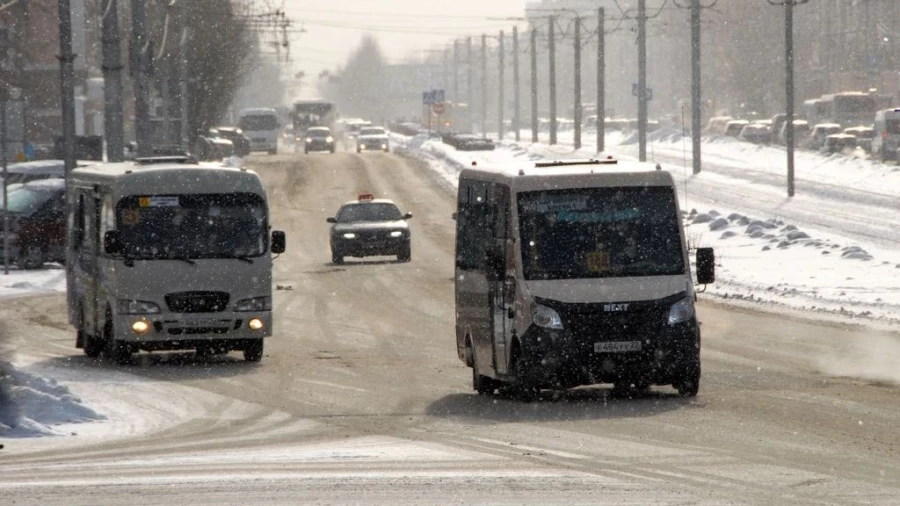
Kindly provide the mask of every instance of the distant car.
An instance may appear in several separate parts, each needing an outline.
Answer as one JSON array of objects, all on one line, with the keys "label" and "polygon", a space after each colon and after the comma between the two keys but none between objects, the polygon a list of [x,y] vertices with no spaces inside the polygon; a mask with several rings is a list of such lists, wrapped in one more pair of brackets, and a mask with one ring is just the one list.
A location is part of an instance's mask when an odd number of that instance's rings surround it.
[{"label": "distant car", "polygon": [[783,113],[780,113],[775,115],[771,118],[770,131],[771,136],[770,141],[773,144],[783,144],[783,142],[779,140],[779,136],[781,129],[784,124],[786,120],[787,115]]},{"label": "distant car", "polygon": [[411,261],[411,249],[410,232],[407,220],[413,217],[411,213],[403,214],[392,200],[376,199],[370,194],[361,194],[358,199],[343,204],[335,216],[326,220],[332,224],[330,232],[330,242],[333,264],[342,264],[346,256],[359,257],[385,255],[396,255],[399,261],[406,262]]},{"label": "distant car", "polygon": [[[66,217],[65,186],[65,178],[52,178],[33,181],[15,186],[8,190],[8,212],[10,228],[8,232],[10,247],[9,256],[20,269],[37,269],[42,267],[45,262],[63,262],[65,258]],[[4,245],[0,240],[0,258],[2,258]]]},{"label": "distant car", "polygon": [[234,153],[237,156],[243,157],[249,155],[251,151],[251,141],[243,132],[240,128],[232,126],[220,126],[210,130],[210,136],[214,137],[218,137],[230,140],[232,142]]},{"label": "distant car", "polygon": [[724,135],[728,123],[734,119],[729,116],[718,116],[710,119],[705,130],[706,135],[719,136]]},{"label": "distant car", "polygon": [[739,135],[739,138],[745,141],[756,144],[767,144],[771,138],[770,127],[765,124],[757,123],[752,123],[743,127]]},{"label": "distant car", "polygon": [[372,126],[371,122],[361,119],[346,119],[343,124],[344,125],[343,130],[344,142],[354,141],[362,128]]},{"label": "distant car", "polygon": [[304,139],[304,153],[307,154],[311,151],[327,151],[333,154],[336,149],[335,142],[330,129],[326,127],[311,127],[306,130],[306,135]]},{"label": "distant car", "polygon": [[877,111],[874,120],[874,136],[872,142],[872,152],[874,156],[882,161],[898,159],[897,154],[900,147],[900,108],[895,108]]},{"label": "distant car", "polygon": [[294,143],[296,139],[295,138],[295,132],[293,124],[287,124],[282,130],[282,141],[285,143]]},{"label": "distant car", "polygon": [[745,120],[733,120],[728,122],[727,121],[723,135],[730,137],[738,137],[745,126],[746,126],[750,123]]},{"label": "distant car", "polygon": [[845,129],[844,133],[854,136],[857,140],[857,146],[861,148],[868,153],[872,153],[872,144],[875,133],[874,129],[870,127],[858,126],[860,127],[853,127]]},{"label": "distant car", "polygon": [[495,150],[495,145],[491,139],[469,134],[452,134],[443,137],[445,143],[450,145],[459,151],[478,151]]},{"label": "distant car", "polygon": [[[808,122],[805,120],[793,120],[794,136],[794,143],[795,147],[802,147],[808,138],[810,133],[810,128]],[[786,133],[787,123],[783,122],[780,128],[778,136],[778,143],[782,145],[786,145]]]},{"label": "distant car", "polygon": [[207,135],[208,136],[199,136],[196,140],[194,145],[193,154],[201,161],[220,161],[234,155],[234,145],[232,141],[223,137]]},{"label": "distant car", "polygon": [[825,144],[827,137],[834,134],[842,133],[842,128],[839,124],[831,123],[819,123],[813,128],[806,142],[804,148],[812,150],[820,150]]},{"label": "distant car", "polygon": [[857,145],[857,138],[853,135],[842,133],[838,133],[827,136],[823,145],[819,150],[824,154],[830,154],[841,153],[846,151],[855,149]]},{"label": "distant car", "polygon": [[359,153],[366,151],[379,150],[385,152],[390,152],[390,143],[387,131],[381,127],[365,127],[360,129],[357,139],[356,151]]}]

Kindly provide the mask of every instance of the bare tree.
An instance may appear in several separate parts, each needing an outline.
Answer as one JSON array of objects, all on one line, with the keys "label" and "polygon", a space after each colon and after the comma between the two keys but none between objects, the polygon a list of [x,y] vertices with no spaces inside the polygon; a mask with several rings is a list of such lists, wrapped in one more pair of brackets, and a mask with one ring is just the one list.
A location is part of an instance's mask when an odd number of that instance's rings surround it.
[{"label": "bare tree", "polygon": [[384,117],[386,112],[383,108],[385,70],[387,65],[381,49],[376,39],[371,36],[365,36],[358,47],[352,54],[344,67],[336,76],[329,80],[329,85],[324,91],[325,95],[339,104],[340,109],[348,114],[360,116],[377,120]]}]

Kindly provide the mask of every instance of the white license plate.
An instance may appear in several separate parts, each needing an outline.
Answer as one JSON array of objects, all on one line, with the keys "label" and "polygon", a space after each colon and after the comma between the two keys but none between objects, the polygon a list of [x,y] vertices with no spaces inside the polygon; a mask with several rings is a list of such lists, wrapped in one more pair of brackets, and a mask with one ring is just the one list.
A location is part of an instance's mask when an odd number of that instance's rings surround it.
[{"label": "white license plate", "polygon": [[626,341],[622,342],[594,342],[594,349],[595,353],[607,353],[630,352],[640,351],[642,347],[640,341]]}]

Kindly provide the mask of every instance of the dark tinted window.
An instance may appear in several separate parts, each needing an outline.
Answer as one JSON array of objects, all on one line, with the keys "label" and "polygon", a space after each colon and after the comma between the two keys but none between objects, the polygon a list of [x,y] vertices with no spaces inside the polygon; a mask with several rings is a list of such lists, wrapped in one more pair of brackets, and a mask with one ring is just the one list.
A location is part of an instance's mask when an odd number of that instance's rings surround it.
[{"label": "dark tinted window", "polygon": [[244,131],[252,131],[273,130],[278,128],[278,123],[275,117],[270,115],[249,115],[241,118],[238,126]]},{"label": "dark tinted window", "polygon": [[342,207],[336,218],[339,223],[363,222],[368,221],[390,221],[402,219],[402,215],[399,210],[394,204],[386,203],[362,203],[360,204],[349,204]]}]

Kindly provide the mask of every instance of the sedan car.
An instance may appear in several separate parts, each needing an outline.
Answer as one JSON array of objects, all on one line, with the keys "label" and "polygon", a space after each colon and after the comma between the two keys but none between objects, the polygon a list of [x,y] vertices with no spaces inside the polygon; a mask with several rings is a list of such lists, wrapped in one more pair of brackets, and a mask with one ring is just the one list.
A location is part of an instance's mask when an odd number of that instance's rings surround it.
[{"label": "sedan car", "polygon": [[[10,248],[9,257],[22,269],[39,269],[48,261],[64,262],[65,256],[65,239],[66,231],[65,208],[65,180],[61,178],[54,178],[34,181],[15,186],[8,191],[8,217],[9,229],[0,235],[0,259],[3,259],[4,235],[8,238]],[[0,214],[0,228],[4,222]]]},{"label": "sedan car", "polygon": [[330,232],[330,242],[333,264],[343,264],[345,256],[359,257],[385,255],[396,255],[399,261],[408,262],[411,258],[410,230],[406,220],[413,218],[411,213],[403,214],[392,200],[374,198],[372,194],[361,194],[358,199],[343,204],[335,216],[326,220],[332,224]]},{"label": "sedan car", "polygon": [[311,151],[327,151],[331,153],[335,153],[335,141],[329,128],[325,127],[311,127],[306,130],[306,135],[304,139],[304,153],[308,154]]},{"label": "sedan car", "polygon": [[251,141],[243,132],[240,128],[231,126],[221,126],[210,130],[210,137],[214,137],[223,138],[231,141],[233,146],[234,155],[242,157],[249,155],[251,151]]},{"label": "sedan car", "polygon": [[390,148],[389,139],[388,135],[385,129],[380,127],[365,127],[360,129],[359,134],[356,139],[357,143],[356,151],[359,153],[366,151],[380,150],[384,152],[389,152]]}]

